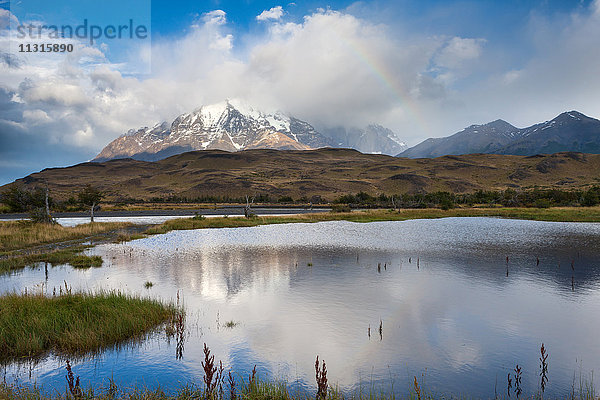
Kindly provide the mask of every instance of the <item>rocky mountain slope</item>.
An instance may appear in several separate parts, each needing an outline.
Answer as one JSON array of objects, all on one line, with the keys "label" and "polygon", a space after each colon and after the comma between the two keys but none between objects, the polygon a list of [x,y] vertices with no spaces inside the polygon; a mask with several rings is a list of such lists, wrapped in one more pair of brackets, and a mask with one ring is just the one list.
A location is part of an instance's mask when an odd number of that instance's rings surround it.
[{"label": "rocky mountain slope", "polygon": [[333,146],[356,148],[361,152],[395,154],[406,148],[393,132],[378,125],[371,125],[364,129],[349,129],[341,128],[344,133],[335,138],[319,133],[311,124],[280,112],[272,113],[265,113],[237,100],[228,100],[223,102],[201,107],[193,112],[181,115],[170,124],[166,122],[137,130],[132,130],[108,144],[93,161],[101,161],[122,158],[130,158],[146,161],[156,161],[173,155],[195,150],[217,150],[234,151],[263,148],[282,150],[305,150]]},{"label": "rocky mountain slope", "polygon": [[572,151],[597,154],[600,153],[600,120],[594,119],[576,111],[562,113],[552,120],[519,130],[520,136],[497,152],[500,154],[512,154],[519,155],[542,154],[549,154],[564,151]]},{"label": "rocky mountain slope", "polygon": [[116,139],[103,149],[94,161],[101,161],[118,158],[131,158],[148,161],[152,161],[188,151],[216,149],[230,151],[260,148],[306,150],[330,145],[328,139],[319,133],[309,124],[281,113],[267,114],[239,102],[229,100],[219,103],[201,107],[193,112],[181,115],[170,124],[164,122],[151,128],[144,128],[130,132]]},{"label": "rocky mountain slope", "polygon": [[483,125],[473,125],[451,136],[443,138],[430,138],[411,148],[399,154],[398,157],[421,158],[428,158],[449,155],[471,154],[476,153],[521,155],[549,154],[565,151],[571,151],[596,154],[600,153],[600,121],[586,116],[576,111],[569,111],[561,114],[552,120],[521,129],[515,127],[505,121],[499,120]]},{"label": "rocky mountain slope", "polygon": [[324,130],[324,134],[328,136],[333,143],[334,147],[352,148],[364,153],[383,154],[394,155],[407,149],[408,147],[405,143],[401,141],[393,131],[376,124],[371,124],[364,128],[351,128],[349,129],[342,127],[333,128]]}]

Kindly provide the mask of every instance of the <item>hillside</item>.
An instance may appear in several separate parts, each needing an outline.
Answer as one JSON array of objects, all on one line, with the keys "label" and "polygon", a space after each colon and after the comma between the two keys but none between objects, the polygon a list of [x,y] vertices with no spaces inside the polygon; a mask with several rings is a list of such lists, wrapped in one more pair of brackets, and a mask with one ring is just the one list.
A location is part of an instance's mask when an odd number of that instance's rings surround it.
[{"label": "hillside", "polygon": [[65,168],[48,169],[15,181],[30,188],[47,184],[56,199],[65,199],[73,195],[88,183],[107,193],[107,200],[165,198],[171,196],[194,198],[201,196],[219,196],[242,197],[246,195],[267,194],[276,199],[280,196],[290,196],[294,198],[320,196],[324,199],[331,200],[341,195],[362,191],[372,194],[412,193],[442,190],[460,193],[484,189],[555,187],[563,189],[578,188],[600,183],[600,155],[573,153],[534,156],[484,155],[447,156],[431,159],[411,159],[360,153],[354,150],[325,148],[307,151],[250,150],[230,153],[223,151],[196,151],[173,156],[157,162],[149,162],[125,159],[96,163],[85,163]]}]

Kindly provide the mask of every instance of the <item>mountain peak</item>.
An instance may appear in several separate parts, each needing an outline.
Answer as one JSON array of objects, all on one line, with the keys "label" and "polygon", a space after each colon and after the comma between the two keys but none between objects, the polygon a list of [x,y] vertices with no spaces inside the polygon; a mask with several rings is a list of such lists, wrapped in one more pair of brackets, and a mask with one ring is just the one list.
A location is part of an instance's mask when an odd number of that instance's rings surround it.
[{"label": "mountain peak", "polygon": [[471,125],[456,134],[461,134],[461,136],[468,135],[476,134],[493,135],[509,135],[513,132],[517,131],[518,129],[509,123],[500,119],[484,124],[479,124]]},{"label": "mountain peak", "polygon": [[227,99],[220,102],[201,106],[192,112],[180,115],[171,124],[163,123],[151,128],[146,127],[131,131],[108,144],[94,160],[104,160],[128,157],[151,161],[188,151],[197,150],[217,149],[231,151],[260,148],[305,150],[329,146],[329,141],[309,124],[287,116],[279,112],[271,114],[259,110],[237,99]]},{"label": "mountain peak", "polygon": [[[228,98],[219,102],[200,106],[190,113],[181,114],[170,123],[165,122],[158,124],[151,128],[132,129],[106,146],[94,160],[99,161],[128,157],[146,161],[155,161],[172,155],[194,150],[209,150],[216,149],[228,151],[263,148],[286,150],[303,150],[327,147],[334,143],[335,135],[323,135],[310,124],[280,111],[270,112],[257,108],[238,98]],[[353,128],[344,133],[344,145],[365,152],[395,154],[407,147],[392,131],[377,124],[372,124],[363,129]]]},{"label": "mountain peak", "polygon": [[501,119],[497,119],[484,125],[495,129],[502,130],[516,130],[518,129],[511,124]]},{"label": "mountain peak", "polygon": [[398,138],[398,136],[391,130],[376,123],[372,123],[363,128],[354,127],[348,128],[341,126],[330,128],[326,128],[324,132],[332,141],[336,147],[348,148],[352,148],[364,153],[382,154],[395,155],[407,148],[406,144]]},{"label": "mountain peak", "polygon": [[497,120],[484,125],[474,125],[454,135],[443,138],[429,139],[400,154],[403,157],[434,157],[451,154],[457,155],[461,154],[482,153],[523,155],[548,154],[565,151],[596,153],[600,153],[600,121],[589,117],[577,111],[569,111],[560,114],[552,120],[540,123],[523,129],[519,129],[502,120]]},{"label": "mountain peak", "polygon": [[559,120],[566,121],[575,120],[580,121],[585,119],[589,119],[589,117],[577,111],[573,110],[573,111],[564,112],[557,116],[554,120],[559,121]]}]

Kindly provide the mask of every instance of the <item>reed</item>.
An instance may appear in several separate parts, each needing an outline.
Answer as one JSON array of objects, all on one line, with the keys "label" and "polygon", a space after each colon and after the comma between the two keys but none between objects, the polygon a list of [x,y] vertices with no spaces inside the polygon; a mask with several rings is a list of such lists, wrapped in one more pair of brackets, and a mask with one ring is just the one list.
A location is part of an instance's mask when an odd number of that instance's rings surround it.
[{"label": "reed", "polygon": [[519,366],[518,364],[517,364],[514,370],[515,374],[514,373],[515,385],[515,394],[518,400],[520,398],[522,391],[521,384],[522,374],[522,370]]},{"label": "reed", "polygon": [[545,389],[546,385],[548,381],[548,363],[547,361],[548,355],[543,343],[542,342],[540,350],[541,354],[540,361],[540,368],[541,370],[540,375],[541,381],[540,383],[541,393],[542,399]]},{"label": "reed", "polygon": [[230,369],[230,371],[228,373],[228,382],[230,389],[230,400],[236,400],[237,396],[236,388],[236,384],[235,379],[232,374]]},{"label": "reed", "polygon": [[327,397],[328,387],[327,372],[326,365],[324,359],[322,362],[322,367],[319,366],[319,359],[317,355],[315,364],[316,378],[317,387],[316,400],[323,400]]},{"label": "reed", "polygon": [[75,380],[69,360],[66,360],[66,366],[67,372],[66,379],[69,391],[73,397],[73,398],[77,399],[81,399],[83,393],[80,386],[80,379],[79,375]]},{"label": "reed", "polygon": [[[69,377],[67,372],[67,387],[64,394],[53,390],[49,395],[38,386],[29,387],[0,381],[0,399],[29,400],[143,400],[181,400],[185,399],[206,400],[307,400],[311,398],[307,393],[301,392],[292,393],[288,389],[287,383],[280,381],[263,381],[257,377],[255,372],[249,378],[248,385],[243,380],[239,386],[230,371],[228,379],[230,387],[228,399],[221,393],[212,398],[206,397],[204,388],[192,383],[187,383],[175,390],[166,392],[160,387],[153,389],[141,387],[120,387],[111,381],[107,387],[82,389],[76,390],[76,378],[74,378],[73,387],[79,397],[75,396],[70,390],[68,383]],[[325,400],[441,400],[452,399],[471,399],[467,396],[453,396],[441,395],[425,392],[422,383],[414,376],[410,393],[404,397],[399,397],[392,393],[376,390],[373,386],[368,392],[358,389],[350,393],[343,393],[337,386],[329,387]],[[594,389],[593,382],[586,381],[580,384],[579,390],[573,389],[573,393],[565,399],[569,400],[600,400]],[[529,397],[533,400],[538,398],[535,394]],[[566,400],[562,397],[556,397],[557,400]]]},{"label": "reed", "polygon": [[418,400],[421,400],[421,390],[418,383],[416,376],[414,376],[414,383],[413,381],[415,393],[417,397]]},{"label": "reed", "polygon": [[217,368],[215,365],[214,360],[215,356],[210,354],[210,350],[204,342],[204,346],[203,350],[204,354],[204,359],[201,363],[204,373],[205,395],[207,399],[213,398],[215,394],[215,390],[218,384],[220,379]]}]

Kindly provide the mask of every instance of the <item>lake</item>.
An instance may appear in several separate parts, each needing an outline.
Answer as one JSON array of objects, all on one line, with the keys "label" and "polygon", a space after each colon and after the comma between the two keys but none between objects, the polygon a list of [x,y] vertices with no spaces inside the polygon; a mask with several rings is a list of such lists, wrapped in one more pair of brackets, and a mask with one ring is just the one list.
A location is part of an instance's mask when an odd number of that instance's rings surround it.
[{"label": "lake", "polygon": [[[314,364],[316,355],[327,363],[329,382],[348,392],[373,389],[405,395],[411,389],[414,375],[428,393],[490,397],[506,394],[507,376],[518,364],[523,370],[522,385],[525,395],[538,391],[541,342],[548,349],[549,381],[545,394],[564,397],[571,392],[574,380],[590,380],[593,372],[600,370],[600,347],[596,336],[600,329],[600,223],[560,223],[482,218],[447,218],[443,219],[369,223],[333,222],[273,225],[247,228],[176,231],[122,244],[103,244],[87,251],[104,257],[104,267],[79,271],[67,266],[50,267],[46,276],[43,266],[0,277],[0,292],[43,289],[48,294],[66,284],[80,290],[116,289],[182,303],[186,311],[185,334],[168,339],[162,329],[141,343],[132,343],[72,361],[74,373],[81,376],[82,385],[107,385],[111,376],[117,383],[174,389],[188,382],[202,383],[202,347],[205,342],[226,368],[246,379],[255,364],[261,378],[286,380],[293,390],[314,392]],[[6,380],[38,384],[65,391],[65,361],[51,355],[35,362],[5,366]],[[146,280],[154,284],[149,290],[144,287]]]}]

